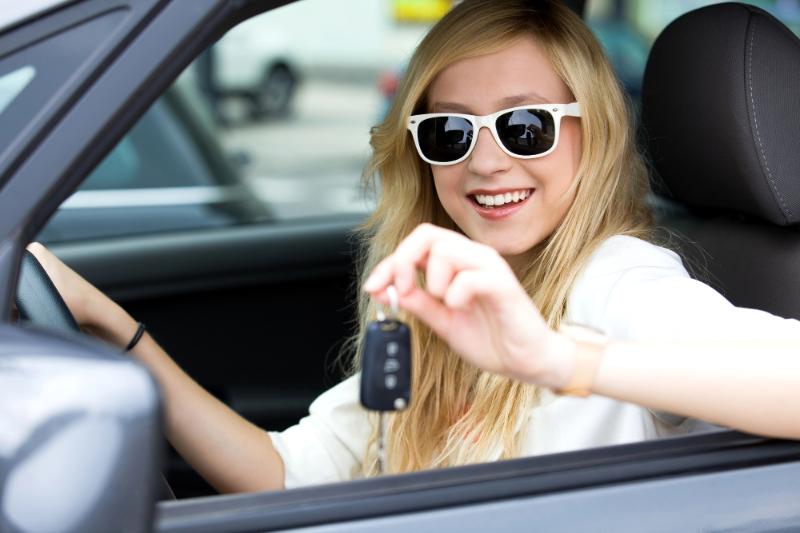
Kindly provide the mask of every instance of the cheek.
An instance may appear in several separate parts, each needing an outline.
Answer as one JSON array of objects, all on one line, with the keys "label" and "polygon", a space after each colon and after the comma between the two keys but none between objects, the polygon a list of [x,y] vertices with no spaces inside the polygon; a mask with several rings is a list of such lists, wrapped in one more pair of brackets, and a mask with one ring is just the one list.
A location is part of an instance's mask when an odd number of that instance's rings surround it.
[{"label": "cheek", "polygon": [[463,173],[462,167],[464,163],[456,165],[448,166],[431,166],[436,193],[440,203],[448,214],[452,217],[454,216],[453,210],[459,203],[461,193],[459,187],[460,177]]},{"label": "cheek", "polygon": [[[571,185],[577,173],[581,155],[581,132],[579,126],[572,120],[564,120],[561,130],[557,148],[553,153],[541,160],[542,166],[539,173],[542,177],[543,186],[545,195],[552,201],[567,191]],[[534,164],[538,161],[532,160]]]}]

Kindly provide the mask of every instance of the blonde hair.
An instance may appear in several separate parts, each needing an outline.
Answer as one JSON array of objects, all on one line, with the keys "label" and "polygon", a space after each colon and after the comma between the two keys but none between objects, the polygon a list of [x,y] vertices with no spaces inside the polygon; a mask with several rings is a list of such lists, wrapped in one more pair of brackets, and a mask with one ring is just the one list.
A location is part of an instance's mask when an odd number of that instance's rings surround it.
[{"label": "blonde hair", "polygon": [[[521,37],[534,38],[577,101],[581,103],[582,154],[573,184],[575,199],[563,221],[547,239],[536,246],[533,262],[517,276],[551,327],[557,327],[564,316],[570,289],[590,254],[607,238],[618,233],[651,239],[651,218],[643,200],[649,189],[646,169],[635,145],[626,102],[618,82],[597,41],[579,17],[556,1],[508,0],[464,0],[433,27],[414,53],[394,102],[385,120],[371,131],[373,155],[365,171],[365,181],[380,178],[380,195],[376,209],[362,229],[366,245],[360,280],[419,224],[426,222],[459,231],[438,201],[429,166],[418,157],[406,128],[408,116],[426,109],[426,90],[440,71],[458,60],[499,51]],[[413,331],[412,401],[409,408],[390,417],[387,448],[389,472],[403,472],[519,456],[524,438],[524,421],[538,401],[537,387],[480,371],[464,363],[445,343],[414,317],[404,316]],[[360,348],[367,321],[376,316],[372,302],[362,292],[359,302],[360,330],[353,344]],[[366,476],[376,474],[375,431],[362,467]],[[361,366],[357,349],[352,371]]]}]

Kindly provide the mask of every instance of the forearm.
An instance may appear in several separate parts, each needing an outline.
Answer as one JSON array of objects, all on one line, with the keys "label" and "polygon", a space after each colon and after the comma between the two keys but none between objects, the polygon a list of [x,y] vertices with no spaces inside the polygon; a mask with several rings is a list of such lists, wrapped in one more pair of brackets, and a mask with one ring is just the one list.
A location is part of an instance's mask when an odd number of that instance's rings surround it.
[{"label": "forearm", "polygon": [[[210,484],[220,492],[244,492],[283,489],[283,462],[275,450],[267,433],[243,418],[205,390],[186,374],[149,335],[145,334],[130,354],[145,364],[153,374],[162,391],[165,417],[165,429],[168,439],[185,460]],[[125,346],[136,329],[136,322],[118,306],[113,309],[106,309],[103,325],[96,328],[101,337],[119,346]]]},{"label": "forearm", "polygon": [[[182,371],[178,366],[147,333],[136,345],[130,354],[148,366],[160,386],[163,395],[167,436],[178,451],[211,485],[221,492],[272,490],[284,488],[283,462],[275,450],[267,433],[245,420],[207,392]],[[37,258],[58,290],[79,325],[94,335],[120,348],[126,347],[137,329],[137,323],[120,307],[40,244],[32,243],[28,248]]]},{"label": "forearm", "polygon": [[750,432],[781,437],[800,438],[800,350],[797,343],[717,343],[681,343],[667,344],[614,342],[609,345],[599,364],[592,388],[592,392],[656,409],[692,417]]}]

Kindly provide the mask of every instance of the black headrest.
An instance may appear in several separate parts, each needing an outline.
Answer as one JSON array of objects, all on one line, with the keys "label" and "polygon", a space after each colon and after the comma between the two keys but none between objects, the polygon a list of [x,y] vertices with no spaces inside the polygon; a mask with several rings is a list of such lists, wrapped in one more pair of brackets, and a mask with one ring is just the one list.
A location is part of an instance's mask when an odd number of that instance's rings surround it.
[{"label": "black headrest", "polygon": [[778,20],[759,8],[733,3],[709,6],[690,12],[671,23],[654,42],[644,76],[642,94],[642,127],[657,175],[675,199],[695,208],[728,209],[757,216],[779,225],[800,224],[800,40]]}]

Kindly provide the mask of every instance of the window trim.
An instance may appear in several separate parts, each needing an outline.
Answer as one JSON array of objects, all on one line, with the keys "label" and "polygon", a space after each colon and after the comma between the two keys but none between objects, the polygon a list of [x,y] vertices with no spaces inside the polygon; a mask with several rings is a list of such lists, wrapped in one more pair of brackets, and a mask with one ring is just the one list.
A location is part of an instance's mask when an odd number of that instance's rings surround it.
[{"label": "window trim", "polygon": [[723,431],[504,461],[297,489],[283,492],[250,494],[211,499],[201,498],[158,503],[155,530],[163,532],[201,529],[214,531],[253,530],[266,531],[304,527],[507,500],[518,498],[549,495],[619,484],[731,471],[744,468],[785,463],[800,463],[800,442],[768,439],[733,431]]}]

